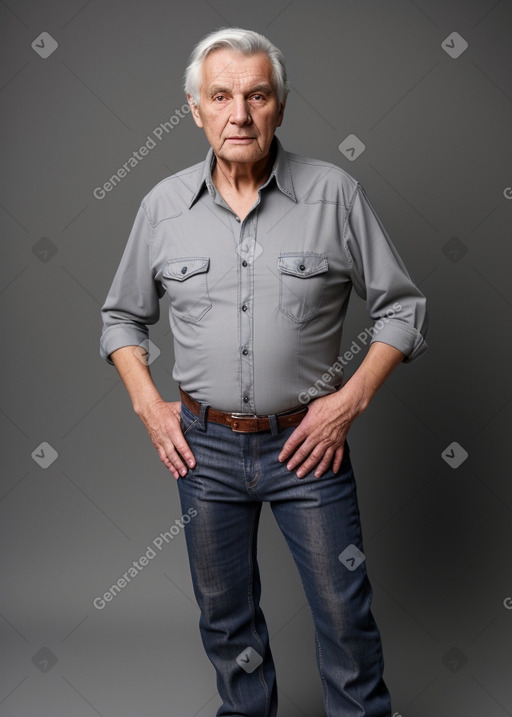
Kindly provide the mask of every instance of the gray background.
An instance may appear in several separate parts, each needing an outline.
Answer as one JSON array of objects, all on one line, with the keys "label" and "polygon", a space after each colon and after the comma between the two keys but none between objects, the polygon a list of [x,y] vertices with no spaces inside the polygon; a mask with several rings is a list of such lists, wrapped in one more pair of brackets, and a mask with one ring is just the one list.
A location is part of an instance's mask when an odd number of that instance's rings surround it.
[{"label": "gray background", "polygon": [[[2,167],[0,299],[3,343],[1,537],[2,555],[0,709],[1,717],[165,717],[212,717],[219,704],[213,670],[202,649],[182,530],[101,612],[92,605],[181,513],[174,479],[163,469],[114,369],[99,359],[100,311],[141,199],[163,177],[203,159],[207,142],[188,114],[102,201],[92,195],[185,101],[180,82],[191,47],[206,33],[224,25],[239,25],[266,33],[286,54],[292,88],[280,137],[286,149],[337,163],[362,182],[412,275],[430,301],[429,352],[416,363],[398,369],[351,431],[352,455],[358,481],[367,565],[374,589],[374,612],[382,632],[388,681],[396,713],[408,717],[501,717],[512,714],[512,622],[510,434],[511,402],[510,366],[512,166],[512,5],[509,0],[263,1],[208,0],[189,2],[98,0],[0,1],[2,31],[0,77]],[[324,716],[309,610],[287,547],[265,504],[259,533],[263,600],[278,672],[280,717]],[[163,305],[162,319],[150,335],[162,353],[151,366],[162,395],[174,401],[171,337]],[[344,350],[369,323],[363,303],[354,299],[344,337]],[[337,147],[351,133],[367,146],[352,162]],[[441,43],[455,30],[470,46],[455,60]],[[30,45],[45,31],[59,44],[46,60]],[[44,469],[52,451],[40,443],[49,442],[59,457]]]}]

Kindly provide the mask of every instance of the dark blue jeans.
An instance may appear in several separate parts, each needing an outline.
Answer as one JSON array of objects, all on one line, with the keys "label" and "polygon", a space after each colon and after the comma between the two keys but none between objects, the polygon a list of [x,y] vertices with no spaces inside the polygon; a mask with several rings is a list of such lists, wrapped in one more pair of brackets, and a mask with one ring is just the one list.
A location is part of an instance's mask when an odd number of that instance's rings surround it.
[{"label": "dark blue jeans", "polygon": [[266,622],[259,604],[261,589],[257,557],[257,533],[262,501],[268,501],[294,558],[312,614],[316,643],[316,657],[322,683],[324,705],[327,717],[391,717],[390,697],[383,679],[383,659],[380,635],[371,612],[372,592],[362,554],[363,548],[355,482],[347,445],[341,468],[337,474],[328,472],[318,479],[311,473],[301,480],[276,459],[292,429],[245,434],[233,432],[229,427],[204,421],[204,406],[201,417],[196,417],[182,404],[182,429],[198,465],[177,481],[183,514],[195,515],[184,529],[194,590],[201,613],[199,625],[204,648],[217,673],[217,686],[222,702],[216,717],[275,717],[277,713],[277,685]]}]

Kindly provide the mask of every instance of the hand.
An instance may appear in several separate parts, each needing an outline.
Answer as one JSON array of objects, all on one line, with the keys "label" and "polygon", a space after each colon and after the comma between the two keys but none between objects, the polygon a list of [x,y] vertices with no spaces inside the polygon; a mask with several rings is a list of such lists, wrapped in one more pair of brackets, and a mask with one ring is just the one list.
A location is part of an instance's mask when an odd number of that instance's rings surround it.
[{"label": "hand", "polygon": [[281,462],[288,460],[287,467],[290,471],[299,466],[296,474],[298,478],[302,478],[316,466],[315,477],[319,478],[328,470],[331,465],[334,472],[338,471],[342,462],[345,440],[352,422],[362,411],[360,400],[344,387],[338,393],[318,398],[310,403],[307,414],[285,443],[277,459]]},{"label": "hand", "polygon": [[180,420],[181,406],[180,402],[166,402],[162,400],[157,400],[140,416],[146,428],[163,464],[171,472],[175,479],[186,475],[188,469],[183,460],[192,468],[196,465],[195,458],[184,437],[181,429]]},{"label": "hand", "polygon": [[307,414],[286,442],[277,459],[282,462],[288,459],[287,468],[292,470],[299,466],[296,473],[299,478],[303,477],[316,466],[315,475],[319,479],[331,465],[334,472],[338,471],[342,463],[344,442],[352,423],[367,407],[378,389],[394,369],[406,357],[401,351],[390,345],[378,340],[372,343],[366,356],[359,368],[349,380],[338,392],[316,399],[309,405]]}]

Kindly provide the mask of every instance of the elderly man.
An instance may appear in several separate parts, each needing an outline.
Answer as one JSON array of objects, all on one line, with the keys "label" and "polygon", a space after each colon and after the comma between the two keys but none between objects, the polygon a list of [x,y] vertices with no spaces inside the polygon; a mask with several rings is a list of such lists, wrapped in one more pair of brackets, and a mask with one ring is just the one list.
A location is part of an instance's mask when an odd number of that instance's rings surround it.
[{"label": "elderly man", "polygon": [[[312,613],[325,710],[328,717],[390,717],[390,697],[384,681],[380,634],[370,611],[372,594],[365,566],[355,483],[345,436],[393,368],[424,353],[426,324],[425,299],[413,283],[359,184],[337,166],[286,152],[274,134],[282,122],[288,88],[283,55],[263,35],[231,27],[210,34],[196,46],[187,69],[185,89],[195,123],[203,129],[211,146],[206,160],[161,181],[143,200],[103,310],[102,356],[116,366],[164,465],[176,479],[183,513],[196,516],[185,527],[192,582],[201,613],[200,630],[206,653],[216,669],[222,716],[275,717],[277,710],[277,686],[267,627],[259,602],[261,589],[256,552],[258,523],[263,500],[268,501],[295,560]],[[159,299],[167,293],[175,351],[173,377],[180,387],[181,402],[166,402],[158,393],[139,347],[147,345],[148,327],[159,318]],[[343,386],[343,358],[338,355],[351,287],[365,300],[373,322],[371,346],[358,369]]]}]

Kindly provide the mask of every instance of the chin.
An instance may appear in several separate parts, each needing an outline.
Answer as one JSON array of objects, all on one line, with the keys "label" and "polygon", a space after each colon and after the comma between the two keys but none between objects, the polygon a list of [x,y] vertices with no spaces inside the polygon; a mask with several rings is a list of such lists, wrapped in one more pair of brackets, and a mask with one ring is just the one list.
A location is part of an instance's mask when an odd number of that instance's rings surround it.
[{"label": "chin", "polygon": [[220,151],[219,156],[226,161],[250,162],[254,162],[262,159],[263,155],[260,149],[253,148],[245,146],[246,147],[236,147],[230,148],[226,151]]}]

